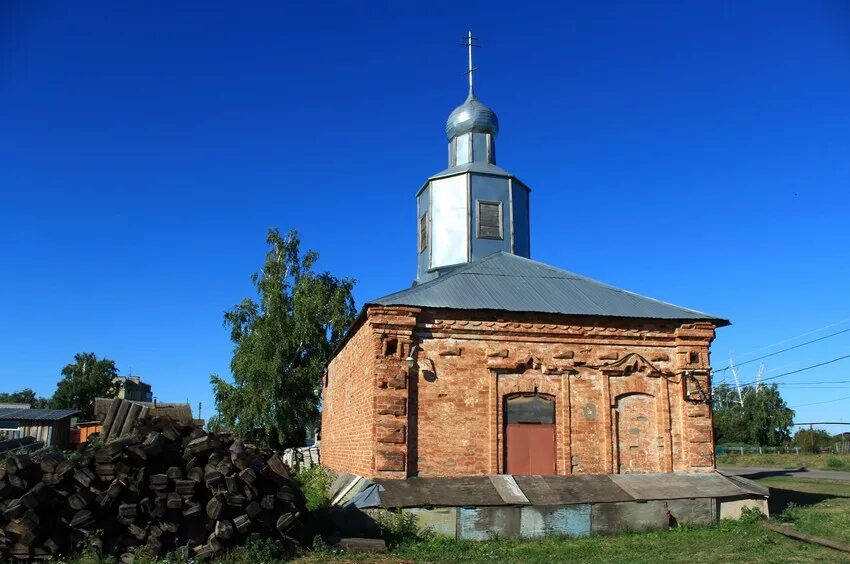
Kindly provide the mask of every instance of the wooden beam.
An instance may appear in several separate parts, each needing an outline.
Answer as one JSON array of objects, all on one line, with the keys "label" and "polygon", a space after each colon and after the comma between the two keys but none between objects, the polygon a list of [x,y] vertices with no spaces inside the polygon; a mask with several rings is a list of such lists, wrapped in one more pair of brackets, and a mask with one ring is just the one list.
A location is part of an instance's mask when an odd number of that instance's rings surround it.
[{"label": "wooden beam", "polygon": [[842,543],[821,537],[819,537],[798,531],[791,525],[777,525],[770,523],[763,523],[762,526],[770,530],[781,534],[785,536],[806,542],[823,546],[845,552],[850,553],[850,545]]}]

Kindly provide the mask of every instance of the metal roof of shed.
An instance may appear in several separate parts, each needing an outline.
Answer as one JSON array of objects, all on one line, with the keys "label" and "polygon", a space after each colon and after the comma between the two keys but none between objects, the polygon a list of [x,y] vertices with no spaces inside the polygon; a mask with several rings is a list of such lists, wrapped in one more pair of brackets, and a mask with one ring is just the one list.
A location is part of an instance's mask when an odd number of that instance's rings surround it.
[{"label": "metal roof of shed", "polygon": [[0,420],[20,420],[43,421],[55,421],[78,414],[79,410],[69,409],[26,409],[2,408],[0,411]]},{"label": "metal roof of shed", "polygon": [[706,313],[646,297],[532,260],[505,252],[499,252],[458,268],[433,280],[369,302],[365,305],[400,305],[469,310],[486,310],[632,318],[709,321],[719,326],[729,325],[728,320]]}]

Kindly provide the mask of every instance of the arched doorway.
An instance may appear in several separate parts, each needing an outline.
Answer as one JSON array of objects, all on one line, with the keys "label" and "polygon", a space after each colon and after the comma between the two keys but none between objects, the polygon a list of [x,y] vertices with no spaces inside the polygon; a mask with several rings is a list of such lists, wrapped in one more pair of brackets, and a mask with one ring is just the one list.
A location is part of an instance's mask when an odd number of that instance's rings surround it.
[{"label": "arched doorway", "polygon": [[505,470],[507,474],[526,475],[552,475],[556,474],[555,459],[555,402],[552,396],[534,393],[524,393],[509,396],[505,398],[504,414],[505,426]]},{"label": "arched doorway", "polygon": [[658,433],[656,404],[654,396],[642,393],[632,393],[617,397],[614,412],[614,448],[617,473],[645,473],[662,471],[662,456],[664,448],[661,438]]}]

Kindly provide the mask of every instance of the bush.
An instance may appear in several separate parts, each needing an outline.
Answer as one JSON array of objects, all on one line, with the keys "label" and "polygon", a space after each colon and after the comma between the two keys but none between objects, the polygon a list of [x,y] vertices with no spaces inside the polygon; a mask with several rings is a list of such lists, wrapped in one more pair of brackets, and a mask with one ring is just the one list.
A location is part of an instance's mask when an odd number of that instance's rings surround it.
[{"label": "bush", "polygon": [[428,529],[421,530],[418,526],[416,515],[399,511],[386,511],[378,515],[375,520],[381,535],[389,547],[393,547],[403,543],[426,540],[432,536],[432,532]]},{"label": "bush", "polygon": [[296,474],[295,479],[300,486],[307,500],[307,507],[311,511],[329,506],[331,501],[328,496],[327,492],[333,481],[331,476],[326,469],[321,466],[317,465],[310,468],[302,470]]},{"label": "bush", "polygon": [[295,555],[284,551],[280,543],[272,539],[264,539],[257,541],[250,541],[241,547],[233,548],[225,555],[218,559],[219,564],[241,563],[262,564],[270,564],[279,562],[283,562]]},{"label": "bush", "polygon": [[754,523],[766,519],[766,515],[762,512],[760,508],[756,507],[749,508],[744,506],[741,510],[740,519],[741,523]]},{"label": "bush", "polygon": [[788,523],[792,523],[798,520],[801,514],[800,511],[801,508],[794,502],[790,502],[784,511],[784,512],[777,516],[776,519],[781,522]]},{"label": "bush", "polygon": [[840,470],[850,467],[847,460],[836,456],[829,456],[826,461],[826,466],[831,469],[835,469]]}]

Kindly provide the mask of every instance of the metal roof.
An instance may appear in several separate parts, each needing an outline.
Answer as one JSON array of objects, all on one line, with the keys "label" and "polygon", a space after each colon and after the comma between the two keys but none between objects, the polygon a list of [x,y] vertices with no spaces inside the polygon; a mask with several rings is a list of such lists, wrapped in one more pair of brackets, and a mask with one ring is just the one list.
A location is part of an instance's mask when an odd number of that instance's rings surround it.
[{"label": "metal roof", "polygon": [[0,403],[0,409],[27,409],[31,408],[31,403]]},{"label": "metal roof", "polygon": [[80,412],[78,410],[70,409],[26,409],[0,408],[0,420],[22,420],[45,421],[55,421],[72,416]]},{"label": "metal roof", "polygon": [[535,261],[505,252],[499,252],[458,268],[433,280],[369,302],[365,305],[400,305],[469,310],[487,310],[633,318],[710,321],[719,326],[729,325],[729,321],[716,316],[649,298]]},{"label": "metal roof", "polygon": [[449,176],[457,175],[468,172],[478,173],[507,178],[516,178],[516,175],[494,164],[476,161],[459,165],[451,166],[429,177],[428,181]]},{"label": "metal roof", "polygon": [[369,499],[370,503],[358,507],[380,506],[385,507],[505,506],[526,505],[545,506],[636,501],[738,497],[751,496],[767,497],[769,493],[765,488],[726,477],[716,472],[696,473],[676,472],[620,475],[552,476],[513,476],[514,481],[527,502],[518,502],[514,496],[506,500],[491,476],[451,477],[415,477],[404,480],[392,479],[374,479],[379,486],[379,499]]}]

